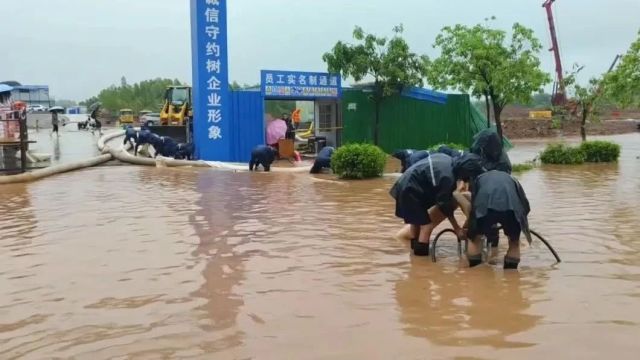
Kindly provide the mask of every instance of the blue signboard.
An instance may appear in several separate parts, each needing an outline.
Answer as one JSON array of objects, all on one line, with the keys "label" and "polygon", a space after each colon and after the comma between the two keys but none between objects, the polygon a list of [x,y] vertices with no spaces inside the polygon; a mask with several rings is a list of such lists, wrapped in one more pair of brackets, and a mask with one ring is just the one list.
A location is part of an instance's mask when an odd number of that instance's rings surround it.
[{"label": "blue signboard", "polygon": [[306,72],[261,70],[261,89],[264,97],[279,98],[311,99],[316,98],[339,98],[341,95],[341,77],[337,74]]},{"label": "blue signboard", "polygon": [[227,0],[191,0],[193,103],[194,118],[193,133],[197,158],[205,160],[229,161],[231,156],[231,142],[232,136],[229,132],[231,128],[231,102],[228,84],[227,18]]}]

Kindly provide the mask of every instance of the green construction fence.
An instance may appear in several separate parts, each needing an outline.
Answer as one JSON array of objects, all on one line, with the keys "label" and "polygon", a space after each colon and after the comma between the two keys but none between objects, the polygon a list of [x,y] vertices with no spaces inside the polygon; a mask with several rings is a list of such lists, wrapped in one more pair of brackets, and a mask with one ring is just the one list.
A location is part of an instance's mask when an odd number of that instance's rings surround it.
[{"label": "green construction fence", "polygon": [[[397,149],[409,148],[418,149],[426,149],[434,145],[442,143],[454,143],[470,146],[472,141],[473,135],[487,127],[487,120],[472,104],[468,95],[448,94],[446,104],[439,104],[434,102],[397,95],[385,99],[380,106],[379,145],[383,150],[389,153]],[[343,122],[342,143],[373,143],[373,130],[375,119],[375,105],[370,98],[370,93],[359,89],[344,89],[342,99],[342,116]],[[510,149],[511,145],[505,137],[505,147]]]}]

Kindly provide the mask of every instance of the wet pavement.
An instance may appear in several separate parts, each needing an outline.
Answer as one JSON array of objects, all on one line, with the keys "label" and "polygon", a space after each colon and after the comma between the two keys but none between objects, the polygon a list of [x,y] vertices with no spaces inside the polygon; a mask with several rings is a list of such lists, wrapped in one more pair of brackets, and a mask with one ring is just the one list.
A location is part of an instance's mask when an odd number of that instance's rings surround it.
[{"label": "wet pavement", "polygon": [[[439,263],[409,255],[408,245],[392,238],[402,224],[393,215],[394,204],[388,194],[393,177],[357,182],[334,181],[330,176],[312,177],[306,174],[217,172],[209,169],[177,169],[132,167],[99,167],[53,177],[35,183],[1,186],[0,196],[0,358],[156,359],[161,358],[231,359],[430,359],[597,358],[636,359],[640,345],[640,241],[635,230],[640,194],[640,133],[610,137],[624,146],[619,164],[556,167],[546,166],[518,175],[532,203],[531,226],[549,239],[564,259],[559,265],[540,243],[524,248],[520,271],[504,272],[500,266],[485,265],[470,270],[457,258],[454,239],[442,239]],[[531,158],[545,143],[536,141],[518,144],[510,153],[514,163]],[[60,146],[72,137],[63,135]]]}]

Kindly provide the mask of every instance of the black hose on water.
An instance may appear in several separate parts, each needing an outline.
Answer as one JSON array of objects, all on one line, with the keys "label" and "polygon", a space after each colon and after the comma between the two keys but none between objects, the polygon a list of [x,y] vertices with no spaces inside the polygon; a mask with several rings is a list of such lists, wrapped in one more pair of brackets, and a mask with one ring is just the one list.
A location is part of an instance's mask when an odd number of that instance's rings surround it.
[{"label": "black hose on water", "polygon": [[[530,233],[540,240],[549,250],[553,255],[557,262],[557,263],[561,263],[561,259],[556,251],[548,241],[541,235],[533,230],[530,229]],[[447,233],[451,233],[457,236],[456,232],[452,229],[444,229],[437,234],[433,240],[432,253],[431,257],[433,262],[437,261],[436,257],[437,243],[441,236]],[[459,256],[462,256],[462,239],[458,238],[458,250]],[[498,230],[502,229],[500,227]]]},{"label": "black hose on water", "polygon": [[541,242],[543,242],[552,253],[558,263],[562,262],[558,254],[554,248],[552,247],[550,243],[539,234],[533,230],[531,229],[530,228],[530,233],[537,237]]},{"label": "black hose on water", "polygon": [[435,236],[435,237],[433,241],[432,250],[431,252],[432,262],[436,262],[436,251],[437,243],[440,237],[445,234],[447,233],[451,233],[455,235],[457,239],[458,243],[458,252],[459,256],[462,256],[462,240],[458,237],[456,232],[452,229],[445,229],[441,231]]}]

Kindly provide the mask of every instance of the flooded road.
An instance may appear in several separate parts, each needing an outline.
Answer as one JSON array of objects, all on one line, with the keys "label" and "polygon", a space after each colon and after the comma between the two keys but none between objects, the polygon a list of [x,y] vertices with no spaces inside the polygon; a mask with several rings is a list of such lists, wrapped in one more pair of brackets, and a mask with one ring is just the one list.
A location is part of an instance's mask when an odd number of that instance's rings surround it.
[{"label": "flooded road", "polygon": [[[48,154],[51,156],[49,161],[38,163],[29,163],[26,167],[39,168],[70,163],[87,159],[88,157],[101,155],[97,147],[97,143],[99,136],[97,131],[93,136],[90,131],[82,130],[78,130],[76,123],[71,123],[60,127],[59,137],[52,135],[51,129],[29,129],[29,134],[28,139],[34,143],[29,144],[29,150],[34,153]],[[6,158],[0,157],[0,170],[5,169],[20,169],[20,163],[19,158],[5,153]],[[87,119],[86,117],[76,115],[73,119],[74,121]],[[110,130],[105,128],[105,132]]]},{"label": "flooded road", "polygon": [[[456,257],[454,240],[442,239],[440,262],[410,257],[408,245],[392,238],[401,225],[393,215],[394,204],[388,194],[393,178],[348,183],[304,175],[231,173],[207,170],[128,167],[102,167],[53,177],[33,184],[0,186],[0,358],[154,359],[163,358],[226,359],[429,359],[597,358],[636,359],[640,348],[640,238],[635,230],[640,191],[640,134],[612,137],[624,146],[620,164],[538,168],[519,176],[532,204],[530,224],[552,242],[564,260],[559,266],[540,243],[524,248],[520,272],[504,273],[499,265],[469,269]],[[542,143],[519,144],[510,154],[516,163],[536,152]]]}]

